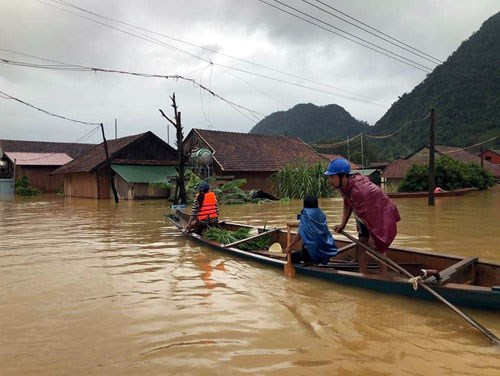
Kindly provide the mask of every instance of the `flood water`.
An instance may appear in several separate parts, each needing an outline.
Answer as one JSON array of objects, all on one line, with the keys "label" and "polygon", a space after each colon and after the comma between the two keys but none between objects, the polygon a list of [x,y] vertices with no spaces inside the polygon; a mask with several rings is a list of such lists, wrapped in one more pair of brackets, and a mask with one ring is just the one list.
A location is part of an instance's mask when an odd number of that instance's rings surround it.
[{"label": "flood water", "polygon": [[[185,240],[163,218],[163,213],[170,212],[167,201],[114,202],[44,196],[0,201],[0,375],[404,375],[500,375],[500,350],[458,316],[441,304],[382,294],[302,277],[287,279],[280,270],[267,268],[257,263],[232,258]],[[396,199],[402,218],[395,244],[465,256],[475,256],[499,262],[500,185],[489,191],[471,193],[462,197],[437,198],[435,207],[429,207],[425,199]],[[285,203],[221,206],[221,216],[226,220],[276,227],[293,220],[301,207],[300,200]],[[500,313],[466,309],[467,313],[500,337]],[[341,220],[341,200],[325,199],[320,202],[332,226]],[[347,230],[354,232],[352,221]]]}]

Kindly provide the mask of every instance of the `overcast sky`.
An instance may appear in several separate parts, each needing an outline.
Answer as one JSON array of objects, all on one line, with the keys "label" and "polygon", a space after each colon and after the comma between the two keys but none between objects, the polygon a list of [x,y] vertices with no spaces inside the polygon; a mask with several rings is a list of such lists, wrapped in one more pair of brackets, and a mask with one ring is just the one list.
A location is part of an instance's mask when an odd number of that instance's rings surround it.
[{"label": "overcast sky", "polygon": [[[247,132],[262,118],[276,111],[284,111],[300,103],[312,103],[317,105],[338,104],[358,119],[374,124],[403,93],[409,92],[438,64],[435,59],[443,61],[488,18],[500,10],[500,0],[333,0],[281,1],[302,12],[302,14],[273,0],[264,1],[310,21],[306,22],[257,0],[0,0],[0,58],[11,63],[0,62],[0,91],[49,112],[71,119],[93,123],[104,123],[108,139],[115,137],[115,118],[118,125],[118,137],[150,131],[174,145],[174,131],[160,115],[159,108],[173,118],[170,96],[175,93],[186,135],[192,128]],[[53,117],[0,94],[0,139],[99,143],[103,140],[100,132],[87,136],[95,127]],[[143,77],[124,74],[59,69],[62,65],[39,58],[86,67],[167,76],[179,75],[195,81]],[[392,38],[405,43],[406,51],[342,21],[339,17],[376,34],[375,29],[386,34],[383,38],[397,44]],[[342,35],[370,47],[363,47],[336,34]],[[42,69],[38,66],[57,65],[57,69]],[[213,96],[196,84],[202,85],[218,96]],[[419,49],[419,56],[410,53],[411,48]],[[29,63],[29,67],[10,64]]]}]

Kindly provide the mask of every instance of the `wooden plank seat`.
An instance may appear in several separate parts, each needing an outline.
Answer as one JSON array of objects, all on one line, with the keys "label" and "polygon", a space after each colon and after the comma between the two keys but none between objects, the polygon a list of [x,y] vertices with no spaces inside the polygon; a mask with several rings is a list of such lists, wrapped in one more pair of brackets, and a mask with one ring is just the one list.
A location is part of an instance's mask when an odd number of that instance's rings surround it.
[{"label": "wooden plank seat", "polygon": [[478,261],[477,257],[473,258],[466,258],[440,271],[439,272],[439,278],[436,278],[436,276],[431,276],[424,279],[423,282],[429,284],[442,284],[447,282],[453,276],[459,271],[464,269],[468,267]]}]

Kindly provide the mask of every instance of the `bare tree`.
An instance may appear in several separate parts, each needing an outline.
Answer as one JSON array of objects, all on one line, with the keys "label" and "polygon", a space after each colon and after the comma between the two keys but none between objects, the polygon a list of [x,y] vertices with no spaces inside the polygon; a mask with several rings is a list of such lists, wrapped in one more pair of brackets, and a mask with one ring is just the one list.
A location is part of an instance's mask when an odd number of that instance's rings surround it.
[{"label": "bare tree", "polygon": [[181,123],[181,112],[179,112],[176,104],[175,93],[170,97],[172,101],[172,106],[174,110],[175,121],[172,120],[164,114],[164,113],[160,108],[159,110],[162,116],[168,120],[176,129],[176,142],[179,165],[175,167],[177,171],[176,186],[173,204],[176,205],[185,205],[187,200],[184,177],[185,171],[185,165],[188,160],[189,156],[184,152],[183,143],[183,137],[184,139],[183,131]]}]

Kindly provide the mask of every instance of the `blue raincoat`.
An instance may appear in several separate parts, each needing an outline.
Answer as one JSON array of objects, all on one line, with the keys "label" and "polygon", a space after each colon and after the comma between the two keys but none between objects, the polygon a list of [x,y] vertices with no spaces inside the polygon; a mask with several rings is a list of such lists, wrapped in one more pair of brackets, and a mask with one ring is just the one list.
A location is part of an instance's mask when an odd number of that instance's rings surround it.
[{"label": "blue raincoat", "polygon": [[309,254],[314,264],[326,264],[329,258],[335,256],[337,253],[337,247],[332,235],[328,229],[326,217],[322,210],[318,208],[302,208],[298,231],[303,243]]}]

